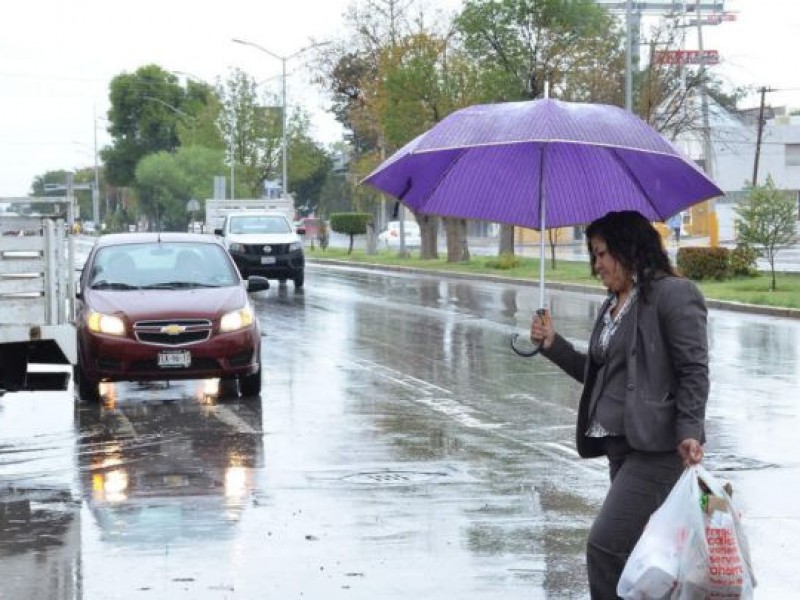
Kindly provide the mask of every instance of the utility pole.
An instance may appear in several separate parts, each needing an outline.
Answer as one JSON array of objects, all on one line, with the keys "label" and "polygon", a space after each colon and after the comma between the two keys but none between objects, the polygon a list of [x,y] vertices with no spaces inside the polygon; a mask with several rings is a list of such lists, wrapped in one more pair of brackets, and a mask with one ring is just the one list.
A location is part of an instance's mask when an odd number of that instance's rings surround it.
[{"label": "utility pole", "polygon": [[[702,62],[700,68],[700,82],[702,121],[703,133],[703,149],[705,171],[708,176],[713,179],[714,173],[714,161],[710,130],[708,101],[706,81],[706,69],[705,62]],[[704,53],[701,12],[701,0],[696,0],[697,27],[698,41],[698,49],[701,55]]]},{"label": "utility pole", "polygon": [[97,142],[97,117],[95,112],[93,120],[94,128],[94,187],[92,190],[92,200],[93,220],[99,231],[101,227],[99,213],[99,193],[100,195],[99,180],[98,153]]},{"label": "utility pole", "polygon": [[765,100],[765,95],[768,90],[764,85],[760,89],[760,104],[758,118],[756,140],[756,145],[753,170],[752,185],[755,187],[757,183],[760,153],[764,122]]},{"label": "utility pole", "polygon": [[244,40],[234,38],[232,42],[253,47],[270,56],[282,62],[282,69],[281,73],[282,79],[282,105],[281,109],[282,113],[281,159],[282,165],[282,195],[285,197],[289,195],[288,166],[288,147],[287,124],[287,62],[292,59],[310,50],[331,44],[332,42],[329,41],[314,43],[300,49],[289,55],[279,55],[258,44]]},{"label": "utility pole", "polygon": [[632,0],[627,0],[626,5],[626,41],[625,64],[625,107],[627,111],[632,111],[632,47],[633,43],[632,38]]},{"label": "utility pole", "polygon": [[235,153],[234,138],[236,131],[236,110],[234,106],[232,113],[232,118],[230,140],[230,157],[231,161],[230,168],[230,199],[235,200]]}]

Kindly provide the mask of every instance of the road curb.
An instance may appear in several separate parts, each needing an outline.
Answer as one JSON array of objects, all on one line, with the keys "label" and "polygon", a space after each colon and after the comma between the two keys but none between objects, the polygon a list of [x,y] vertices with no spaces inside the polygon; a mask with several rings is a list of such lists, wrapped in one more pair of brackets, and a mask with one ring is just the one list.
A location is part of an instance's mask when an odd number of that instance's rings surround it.
[{"label": "road curb", "polygon": [[[312,264],[337,266],[369,270],[433,275],[438,277],[454,279],[467,279],[487,281],[499,283],[509,283],[532,287],[538,287],[538,281],[490,274],[460,273],[395,265],[382,265],[316,257],[310,258],[306,256],[306,262]],[[706,303],[709,308],[741,313],[797,319],[800,319],[800,309],[767,306],[710,299],[706,299]],[[546,288],[600,295],[606,295],[605,289],[599,286],[558,282],[546,282]]]}]

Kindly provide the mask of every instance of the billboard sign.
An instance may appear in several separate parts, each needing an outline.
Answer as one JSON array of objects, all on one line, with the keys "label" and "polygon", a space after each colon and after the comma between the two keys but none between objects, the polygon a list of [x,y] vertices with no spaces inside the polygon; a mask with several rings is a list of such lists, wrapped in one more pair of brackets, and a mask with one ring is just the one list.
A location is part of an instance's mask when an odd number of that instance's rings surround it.
[{"label": "billboard sign", "polygon": [[656,64],[683,65],[714,65],[719,63],[719,55],[717,50],[675,50],[671,51],[655,51],[653,61]]}]

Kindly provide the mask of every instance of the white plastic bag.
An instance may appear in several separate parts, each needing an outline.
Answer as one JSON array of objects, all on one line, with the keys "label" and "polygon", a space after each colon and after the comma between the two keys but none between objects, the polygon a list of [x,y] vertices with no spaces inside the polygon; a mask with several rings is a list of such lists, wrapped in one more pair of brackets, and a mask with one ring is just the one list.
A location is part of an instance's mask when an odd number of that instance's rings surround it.
[{"label": "white plastic bag", "polygon": [[[671,600],[752,599],[755,582],[751,566],[748,545],[740,524],[738,510],[720,482],[699,464],[686,469],[661,507],[654,512],[626,564],[618,584],[617,593],[626,600]],[[711,493],[725,501],[727,509],[706,514],[701,507],[701,493],[700,478]]]}]

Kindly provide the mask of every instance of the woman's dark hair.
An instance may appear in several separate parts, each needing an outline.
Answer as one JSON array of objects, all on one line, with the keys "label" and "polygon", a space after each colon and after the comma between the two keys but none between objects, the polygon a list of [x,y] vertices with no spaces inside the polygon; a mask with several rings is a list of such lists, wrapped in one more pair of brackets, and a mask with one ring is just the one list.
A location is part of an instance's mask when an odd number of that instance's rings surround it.
[{"label": "woman's dark hair", "polygon": [[590,239],[597,236],[605,241],[608,251],[623,267],[636,276],[642,300],[646,300],[653,278],[660,274],[677,275],[663,246],[660,234],[648,219],[636,211],[619,211],[609,213],[591,223],[586,229],[587,245],[589,250],[591,273],[596,275]]}]

